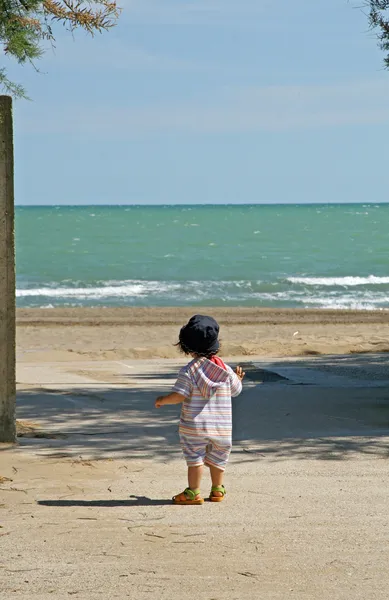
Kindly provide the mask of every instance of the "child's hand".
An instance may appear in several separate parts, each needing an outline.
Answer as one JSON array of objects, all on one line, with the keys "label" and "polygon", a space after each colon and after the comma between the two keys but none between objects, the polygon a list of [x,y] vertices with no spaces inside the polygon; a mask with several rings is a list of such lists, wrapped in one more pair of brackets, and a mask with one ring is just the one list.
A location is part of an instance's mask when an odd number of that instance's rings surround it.
[{"label": "child's hand", "polygon": [[236,374],[240,380],[241,381],[243,380],[245,376],[245,372],[243,372],[243,369],[239,366],[237,366],[236,370]]},{"label": "child's hand", "polygon": [[163,396],[159,396],[156,400],[155,402],[155,406],[156,408],[160,408],[164,403],[164,398]]}]

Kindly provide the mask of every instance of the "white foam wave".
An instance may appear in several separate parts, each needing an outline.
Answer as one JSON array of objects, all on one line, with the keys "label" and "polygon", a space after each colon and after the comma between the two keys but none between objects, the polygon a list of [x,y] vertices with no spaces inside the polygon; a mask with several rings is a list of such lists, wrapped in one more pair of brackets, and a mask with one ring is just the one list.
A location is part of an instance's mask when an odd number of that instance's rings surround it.
[{"label": "white foam wave", "polygon": [[340,289],[300,288],[287,289],[285,283],[274,285],[266,282],[242,280],[228,281],[148,281],[134,280],[118,281],[97,281],[89,286],[75,282],[63,281],[59,283],[53,282],[43,287],[18,289],[16,294],[22,306],[54,306],[141,305],[170,305],[185,306],[200,304],[205,306],[225,304],[230,305],[297,307],[336,309],[352,309],[356,310],[389,308],[389,294],[385,288],[368,289],[364,288],[355,289],[344,286]]},{"label": "white foam wave", "polygon": [[315,286],[341,286],[346,287],[350,286],[373,285],[380,285],[389,284],[389,277],[380,277],[372,275],[365,277],[354,276],[336,277],[287,277],[287,282]]},{"label": "white foam wave", "polygon": [[151,281],[143,282],[135,282],[128,282],[117,285],[105,285],[97,287],[51,287],[24,289],[20,289],[16,290],[16,297],[20,298],[41,296],[51,298],[68,298],[91,299],[113,298],[138,297],[147,296],[154,293],[162,293],[179,288],[181,284],[169,284],[167,285],[162,282],[155,282]]},{"label": "white foam wave", "polygon": [[304,308],[330,309],[339,310],[343,309],[354,310],[378,310],[389,309],[389,295],[384,293],[364,291],[349,293],[341,293],[333,291],[326,295],[317,294],[304,291],[289,290],[271,293],[265,292],[257,292],[251,294],[251,299],[255,300],[258,305],[291,307],[292,306]]},{"label": "white foam wave", "polygon": [[[359,300],[354,298],[341,296],[339,297],[306,298],[304,302],[305,307],[324,309],[343,310],[381,310],[389,308],[389,297],[384,301],[371,299]],[[386,306],[379,306],[383,304]]]},{"label": "white foam wave", "polygon": [[40,297],[64,299],[71,298],[75,298],[85,300],[92,300],[116,298],[139,298],[151,296],[175,294],[177,293],[194,294],[197,296],[202,296],[212,294],[217,296],[223,290],[230,289],[251,288],[251,282],[247,281],[222,281],[218,282],[210,281],[188,281],[182,282],[144,281],[131,280],[127,281],[111,281],[101,282],[97,285],[92,287],[62,287],[57,284],[53,284],[52,287],[47,287],[23,289],[16,289],[16,298],[27,298]]}]

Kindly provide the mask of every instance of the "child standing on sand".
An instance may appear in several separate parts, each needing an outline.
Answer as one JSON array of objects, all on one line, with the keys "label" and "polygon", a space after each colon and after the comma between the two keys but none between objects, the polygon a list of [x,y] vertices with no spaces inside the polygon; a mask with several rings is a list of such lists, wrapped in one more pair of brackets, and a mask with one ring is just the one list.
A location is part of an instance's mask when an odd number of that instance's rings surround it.
[{"label": "child standing on sand", "polygon": [[180,331],[178,345],[185,354],[193,356],[193,360],[179,371],[178,378],[170,394],[156,398],[156,408],[169,404],[182,404],[179,432],[181,445],[188,467],[188,487],[172,499],[175,504],[190,505],[201,505],[204,501],[200,493],[200,487],[204,463],[209,467],[212,481],[210,500],[214,502],[222,502],[226,493],[223,483],[224,472],[232,447],[232,417],[231,398],[239,395],[242,389],[242,381],[245,375],[239,366],[235,372],[217,356],[219,349],[219,326],[212,317],[195,314]]}]

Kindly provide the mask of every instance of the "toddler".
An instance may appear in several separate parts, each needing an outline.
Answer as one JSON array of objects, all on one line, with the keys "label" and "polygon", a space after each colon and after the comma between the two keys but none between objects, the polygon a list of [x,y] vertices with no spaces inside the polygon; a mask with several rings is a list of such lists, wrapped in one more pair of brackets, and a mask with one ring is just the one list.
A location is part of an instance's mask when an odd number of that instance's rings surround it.
[{"label": "toddler", "polygon": [[188,466],[188,486],[184,491],[173,498],[174,504],[191,505],[203,504],[200,489],[203,468],[204,464],[210,468],[212,486],[209,500],[215,502],[222,502],[226,493],[223,483],[224,472],[232,447],[232,415],[231,398],[240,394],[245,373],[240,366],[235,372],[217,356],[219,349],[219,326],[212,317],[195,314],[180,331],[178,345],[185,354],[193,356],[193,360],[179,371],[178,377],[171,393],[157,398],[155,404],[157,408],[169,404],[182,404],[179,432],[181,446]]}]

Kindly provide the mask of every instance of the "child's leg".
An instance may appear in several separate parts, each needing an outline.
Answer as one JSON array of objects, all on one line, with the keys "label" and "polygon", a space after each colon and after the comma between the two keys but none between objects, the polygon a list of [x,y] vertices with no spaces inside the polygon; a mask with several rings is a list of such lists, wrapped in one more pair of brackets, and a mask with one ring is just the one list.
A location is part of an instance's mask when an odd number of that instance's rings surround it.
[{"label": "child's leg", "polygon": [[[213,438],[206,454],[205,463],[209,467],[212,481],[212,488],[216,487],[223,486],[224,473],[231,450],[231,439],[228,435],[228,437]],[[212,490],[212,495],[216,498],[223,498],[226,492],[215,491]]]},{"label": "child's leg", "polygon": [[[212,487],[221,486],[223,485],[224,475],[224,471],[214,466],[209,464],[210,473],[212,482]],[[224,493],[215,491],[211,493],[216,497],[222,497]]]},{"label": "child's leg", "polygon": [[[180,439],[182,448],[188,467],[188,486],[190,490],[197,492],[200,488],[203,470],[203,466],[207,441],[200,436],[185,435],[180,432]],[[200,493],[197,493],[195,498],[196,500],[201,497]]]},{"label": "child's leg", "polygon": [[188,469],[188,486],[192,491],[200,489],[203,470],[203,465],[198,465],[196,466],[189,466]]}]

